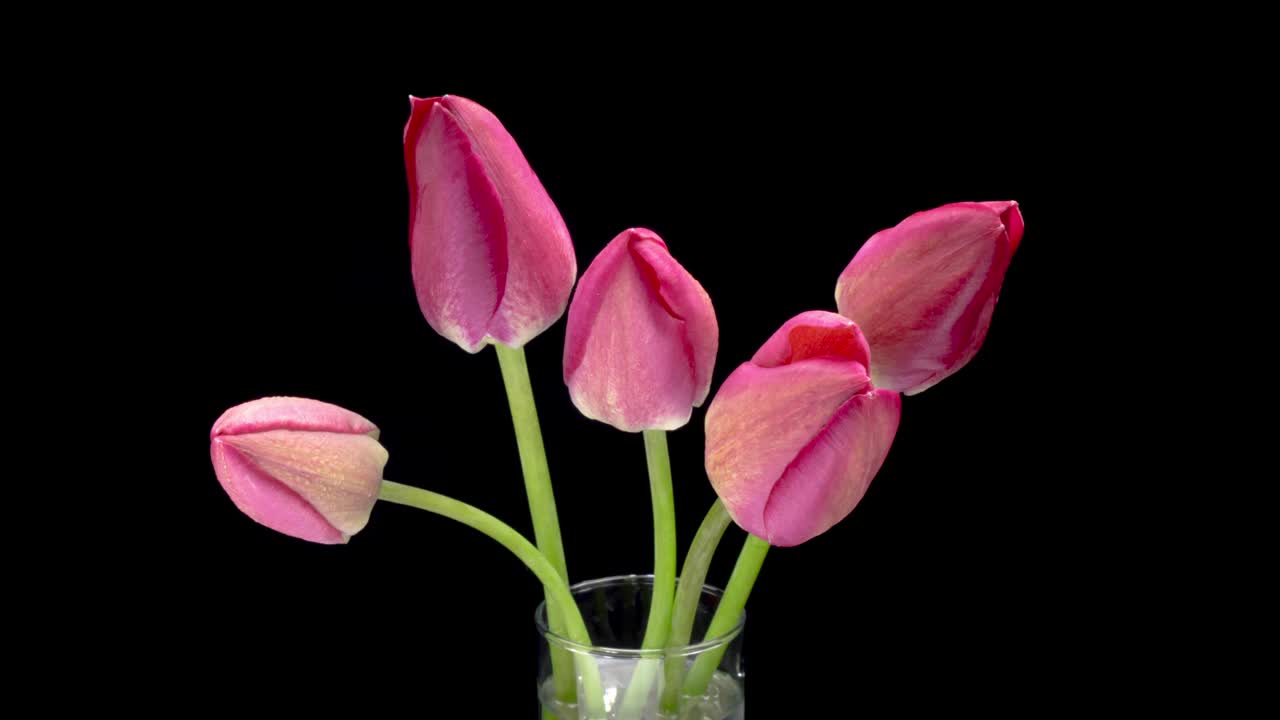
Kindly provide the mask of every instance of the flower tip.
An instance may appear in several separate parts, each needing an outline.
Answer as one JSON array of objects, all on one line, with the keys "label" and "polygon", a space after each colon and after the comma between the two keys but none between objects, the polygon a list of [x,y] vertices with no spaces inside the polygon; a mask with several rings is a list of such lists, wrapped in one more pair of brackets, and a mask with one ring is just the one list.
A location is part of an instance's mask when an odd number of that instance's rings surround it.
[{"label": "flower tip", "polygon": [[1024,223],[1019,204],[1015,201],[1011,201],[1011,206],[1002,217],[1002,222],[1006,227],[1009,237],[1011,254],[1015,253],[1019,245],[1024,233]]},{"label": "flower tip", "polygon": [[650,229],[641,227],[632,227],[623,231],[622,235],[626,236],[629,245],[633,245],[638,242],[647,241],[653,241],[665,249],[668,247],[664,240],[654,231]]},{"label": "flower tip", "polygon": [[997,213],[1007,233],[1011,255],[1015,253],[1022,238],[1024,230],[1024,224],[1019,203],[1013,200],[1007,201],[989,201],[981,204]]},{"label": "flower tip", "polygon": [[411,111],[416,110],[422,106],[426,106],[426,109],[430,109],[430,107],[443,101],[447,96],[420,97],[410,94],[409,96]]}]

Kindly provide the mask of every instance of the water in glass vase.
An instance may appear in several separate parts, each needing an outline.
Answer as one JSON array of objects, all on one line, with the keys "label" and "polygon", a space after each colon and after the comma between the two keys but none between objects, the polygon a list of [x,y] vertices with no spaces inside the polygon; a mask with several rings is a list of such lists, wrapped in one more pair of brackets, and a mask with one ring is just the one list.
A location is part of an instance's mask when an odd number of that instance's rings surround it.
[{"label": "water in glass vase", "polygon": [[[640,720],[744,720],[743,690],[735,678],[725,672],[716,672],[710,683],[706,694],[700,698],[683,698],[680,713],[663,713],[658,710],[658,693],[653,693],[649,703],[640,716]],[[604,692],[605,705],[610,720],[617,718],[618,706],[637,665],[637,660],[629,658],[597,658]],[[566,706],[556,701],[553,682],[549,678],[539,689],[542,713],[541,717],[559,720],[580,720],[579,709],[576,705]]]}]

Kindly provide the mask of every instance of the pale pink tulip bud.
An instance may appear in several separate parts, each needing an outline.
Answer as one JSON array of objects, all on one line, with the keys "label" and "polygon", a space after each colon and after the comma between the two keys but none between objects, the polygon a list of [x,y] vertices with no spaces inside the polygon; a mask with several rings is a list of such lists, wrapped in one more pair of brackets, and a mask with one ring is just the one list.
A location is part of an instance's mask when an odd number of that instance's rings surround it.
[{"label": "pale pink tulip bud", "polygon": [[287,535],[323,544],[343,543],[366,525],[378,495],[388,454],[378,441],[378,428],[362,417],[337,406],[304,398],[274,397],[247,402],[227,410],[215,423],[211,432],[211,454],[216,476],[237,507],[255,521]]},{"label": "pale pink tulip bud", "polygon": [[915,395],[961,369],[977,352],[985,339],[1007,267],[1023,233],[1023,221],[1016,201],[978,203],[955,203],[912,215],[894,227],[872,235],[839,277],[835,296],[840,313],[856,322],[865,334],[874,359],[870,369],[875,386]]},{"label": "pale pink tulip bud", "polygon": [[572,401],[584,415],[628,432],[677,429],[688,422],[693,408],[701,405],[708,395],[718,342],[718,327],[711,301],[702,286],[671,256],[665,243],[652,230],[628,229],[616,237],[595,258],[582,277],[569,309],[563,368]]},{"label": "pale pink tulip bud", "polygon": [[776,546],[796,546],[824,532],[848,515],[861,499],[887,455],[899,423],[901,402],[899,393],[874,388],[866,372],[870,350],[857,325],[843,317],[826,311],[809,311],[790,319],[763,345],[750,362],[742,364],[724,381],[707,411],[705,461],[708,477],[733,519],[740,527]]},{"label": "pale pink tulip bud", "polygon": [[472,354],[492,342],[519,348],[562,317],[576,276],[576,261],[568,232],[560,214],[517,145],[500,121],[481,105],[457,96],[421,99],[411,97],[411,115],[404,131],[405,159],[410,198],[410,236],[412,275],[421,311],[432,328]]}]

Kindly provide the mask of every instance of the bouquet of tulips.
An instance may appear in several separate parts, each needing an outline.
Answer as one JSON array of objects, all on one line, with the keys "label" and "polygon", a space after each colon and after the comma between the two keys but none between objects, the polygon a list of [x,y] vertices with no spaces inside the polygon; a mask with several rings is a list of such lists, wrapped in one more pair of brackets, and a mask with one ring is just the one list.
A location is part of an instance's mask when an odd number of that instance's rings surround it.
[{"label": "bouquet of tulips", "polygon": [[[712,299],[655,232],[633,227],[613,238],[578,279],[575,255],[565,223],[512,137],[494,114],[469,99],[448,96],[412,100],[403,146],[410,194],[411,273],[422,315],[435,331],[473,355],[493,345],[507,392],[534,530],[533,542],[493,516],[457,500],[382,478],[388,455],[375,424],[348,410],[312,399],[270,397],[228,409],[212,426],[211,457],[217,478],[236,506],[259,524],[316,543],[345,543],[365,526],[378,499],[421,508],[468,525],[501,543],[532,571],[544,588],[550,631],[586,647],[593,642],[572,595],[557,512],[523,347],[568,313],[562,375],[573,403],[586,417],[643,437],[652,497],[654,549],[653,592],[641,649],[658,650],[690,644],[695,606],[714,553],[730,521],[749,533],[705,636],[716,637],[737,623],[770,546],[796,546],[832,528],[855,508],[887,456],[899,424],[902,397],[926,390],[962,368],[983,344],[1008,265],[1024,232],[1017,202],[963,202],[919,212],[868,239],[837,278],[836,311],[812,310],[789,319],[720,385],[705,414],[705,471],[717,496],[679,566],[667,432],[681,428],[710,396],[719,335]],[[592,718],[643,717],[649,688],[660,688],[661,710],[672,713],[704,691],[718,660],[712,653],[664,675],[638,668],[630,686],[607,698],[591,660],[553,651],[556,699]]]}]

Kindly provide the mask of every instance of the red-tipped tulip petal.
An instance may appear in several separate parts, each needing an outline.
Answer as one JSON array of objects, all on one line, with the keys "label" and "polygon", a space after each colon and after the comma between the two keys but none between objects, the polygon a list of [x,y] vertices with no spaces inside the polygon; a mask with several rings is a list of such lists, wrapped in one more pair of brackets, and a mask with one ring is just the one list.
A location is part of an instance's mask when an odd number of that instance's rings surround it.
[{"label": "red-tipped tulip petal", "polygon": [[301,398],[265,398],[234,407],[220,417],[211,430],[211,454],[216,476],[237,507],[254,520],[287,535],[324,544],[342,543],[365,526],[378,493],[388,452],[377,442],[378,428],[362,417],[337,406]]},{"label": "red-tipped tulip petal", "polygon": [[1018,203],[1014,201],[999,201],[997,202],[984,202],[980,204],[991,209],[999,215],[1008,233],[1011,254],[1015,253],[1023,235],[1024,229],[1024,224]]},{"label": "red-tipped tulip petal", "polygon": [[753,360],[738,367],[723,384],[710,405],[706,418],[706,469],[713,486],[733,518],[742,528],[776,545],[797,545],[827,530],[852,511],[882,463],[897,428],[900,406],[898,393],[874,390],[866,372],[867,348],[857,327],[849,320],[831,313],[816,311],[803,314],[787,322],[760,348]]},{"label": "red-tipped tulip petal", "polygon": [[780,366],[807,359],[822,358],[851,361],[860,364],[864,369],[870,366],[870,352],[868,344],[859,327],[852,321],[840,315],[824,311],[807,311],[789,320],[767,340],[751,359],[752,364],[766,368]]},{"label": "red-tipped tulip petal", "polygon": [[584,273],[569,309],[564,358],[564,377],[574,403],[584,415],[630,432],[654,429],[673,430],[687,423],[693,407],[700,406],[708,396],[718,340],[718,328],[709,296],[697,281],[671,257],[664,242],[651,231],[633,228],[620,234],[604,248]]},{"label": "red-tipped tulip petal", "polygon": [[411,100],[411,115],[404,132],[405,161],[409,185],[412,274],[421,310],[433,329],[469,352],[476,352],[492,341],[519,348],[555,322],[564,313],[576,274],[576,262],[568,231],[558,211],[511,136],[492,113],[472,101],[455,96]]},{"label": "red-tipped tulip petal", "polygon": [[974,356],[983,343],[1012,252],[1021,238],[1023,224],[1016,202],[952,204],[912,215],[894,227],[875,234],[863,246],[840,276],[835,293],[840,314],[854,320],[865,334],[872,354],[871,375],[876,387],[912,394],[921,392],[959,370]]}]

